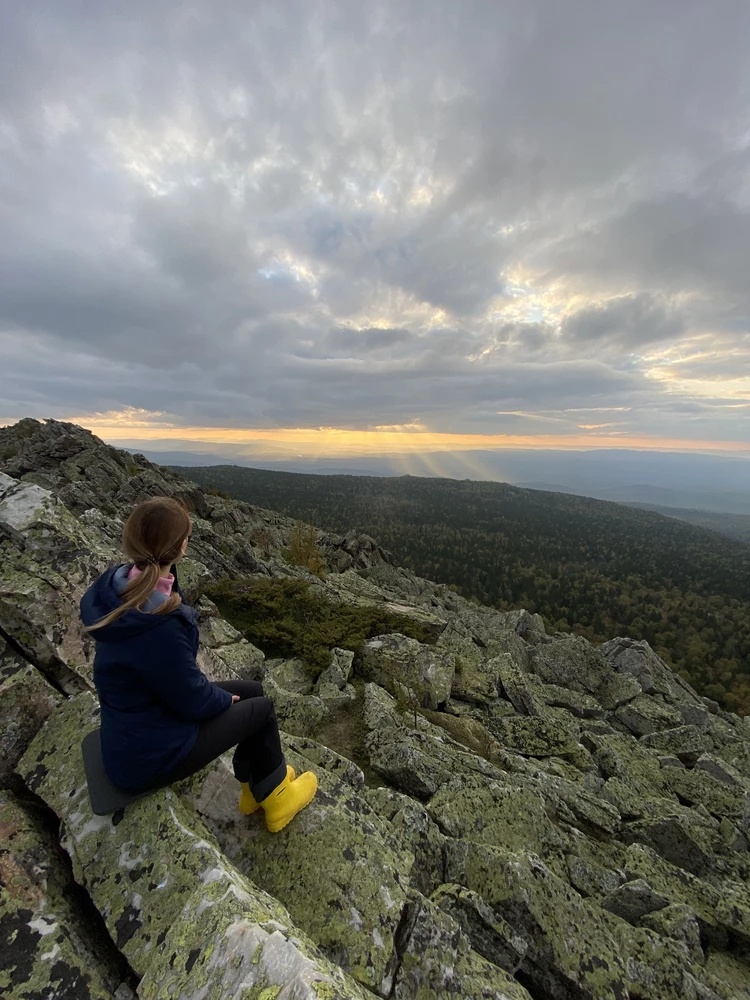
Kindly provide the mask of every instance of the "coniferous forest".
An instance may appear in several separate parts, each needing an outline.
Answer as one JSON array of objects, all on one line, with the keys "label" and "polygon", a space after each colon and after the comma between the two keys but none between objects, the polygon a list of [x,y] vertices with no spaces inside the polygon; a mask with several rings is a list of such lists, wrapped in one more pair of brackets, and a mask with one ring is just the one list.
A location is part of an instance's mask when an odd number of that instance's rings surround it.
[{"label": "coniferous forest", "polygon": [[750,545],[660,514],[584,497],[519,488],[500,483],[409,477],[386,478],[273,472],[233,466],[178,469],[200,485],[341,533],[354,529],[368,533],[417,574],[453,586],[462,595],[502,609],[522,607],[542,614],[549,630],[570,630],[598,643],[621,634],[645,640],[702,694],[741,714],[750,714]]}]

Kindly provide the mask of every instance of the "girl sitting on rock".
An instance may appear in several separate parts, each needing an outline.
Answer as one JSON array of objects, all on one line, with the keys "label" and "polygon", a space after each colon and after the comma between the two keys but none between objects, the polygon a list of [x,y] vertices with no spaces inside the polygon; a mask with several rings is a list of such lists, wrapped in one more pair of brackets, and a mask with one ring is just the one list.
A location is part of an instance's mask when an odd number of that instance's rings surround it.
[{"label": "girl sitting on rock", "polygon": [[80,602],[82,620],[96,640],[94,679],[101,706],[101,741],[103,764],[111,782],[127,791],[140,791],[160,787],[191,775],[234,746],[233,771],[241,786],[239,810],[248,815],[262,806],[269,832],[281,831],[314,797],[318,781],[311,771],[298,776],[285,764],[272,700],[264,696],[260,682],[236,680],[211,683],[197,666],[198,634],[196,611],[183,603],[174,567],[184,554],[192,531],[188,510],[175,498],[155,497],[136,505],[123,530],[123,551],[130,561],[106,571],[92,584]]}]

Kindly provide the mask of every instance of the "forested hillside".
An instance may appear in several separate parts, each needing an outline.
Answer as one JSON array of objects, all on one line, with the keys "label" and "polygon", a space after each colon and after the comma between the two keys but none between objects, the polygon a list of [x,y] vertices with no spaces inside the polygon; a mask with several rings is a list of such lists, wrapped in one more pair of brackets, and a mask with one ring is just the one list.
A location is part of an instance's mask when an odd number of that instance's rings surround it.
[{"label": "forested hillside", "polygon": [[624,505],[656,512],[668,517],[676,518],[697,526],[706,528],[744,542],[750,542],[750,515],[744,514],[721,513],[712,511],[666,507],[654,504],[642,503],[628,503]]},{"label": "forested hillside", "polygon": [[368,532],[418,574],[454,586],[464,595],[503,609],[520,605],[542,614],[551,629],[570,629],[596,642],[621,634],[645,639],[701,692],[735,711],[750,715],[750,545],[653,513],[589,498],[524,489],[498,483],[400,477],[386,478],[278,473],[233,466],[181,469],[185,477],[262,507],[272,508],[341,533],[353,529]]}]

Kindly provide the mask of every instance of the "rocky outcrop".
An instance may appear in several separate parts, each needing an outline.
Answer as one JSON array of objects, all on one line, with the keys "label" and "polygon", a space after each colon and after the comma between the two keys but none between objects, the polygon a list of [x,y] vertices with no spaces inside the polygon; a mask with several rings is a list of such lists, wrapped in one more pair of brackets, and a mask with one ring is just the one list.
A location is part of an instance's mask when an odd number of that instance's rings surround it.
[{"label": "rocky outcrop", "polygon": [[[596,649],[578,637],[546,635],[539,616],[481,608],[400,568],[369,538],[318,535],[329,569],[321,581],[283,559],[293,523],[277,514],[211,495],[141,458],[105,446],[73,425],[26,421],[0,432],[0,795],[0,988],[19,996],[149,998],[349,998],[550,1000],[736,1000],[750,993],[750,723],[699,697],[643,642],[620,637]],[[80,738],[98,723],[91,683],[91,642],[78,625],[76,601],[93,576],[117,558],[117,538],[130,503],[154,492],[182,496],[193,512],[195,550],[180,574],[201,612],[200,663],[209,675],[261,679],[276,702],[287,758],[298,769],[314,769],[321,789],[312,804],[280,834],[267,834],[261,816],[241,817],[229,760],[220,760],[186,782],[153,793],[108,818],[90,811],[80,753]],[[370,637],[358,651],[332,649],[330,663],[317,679],[300,659],[268,659],[200,594],[202,581],[249,574],[303,576],[331,601],[393,610],[419,624],[422,642],[394,633]]]}]

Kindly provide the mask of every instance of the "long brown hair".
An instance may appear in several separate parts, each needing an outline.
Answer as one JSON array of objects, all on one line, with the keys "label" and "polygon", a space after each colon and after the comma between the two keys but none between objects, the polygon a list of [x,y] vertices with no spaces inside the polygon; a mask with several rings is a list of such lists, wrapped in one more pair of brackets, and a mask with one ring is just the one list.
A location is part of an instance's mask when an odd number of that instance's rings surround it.
[{"label": "long brown hair", "polygon": [[[182,545],[191,532],[191,521],[186,507],[180,500],[168,497],[155,497],[140,503],[133,509],[124,526],[122,540],[123,552],[142,572],[129,581],[123,592],[123,604],[86,630],[91,631],[111,623],[131,609],[141,610],[158,583],[161,566],[169,566],[180,557]],[[172,593],[152,614],[168,614],[181,604],[180,594]]]}]

